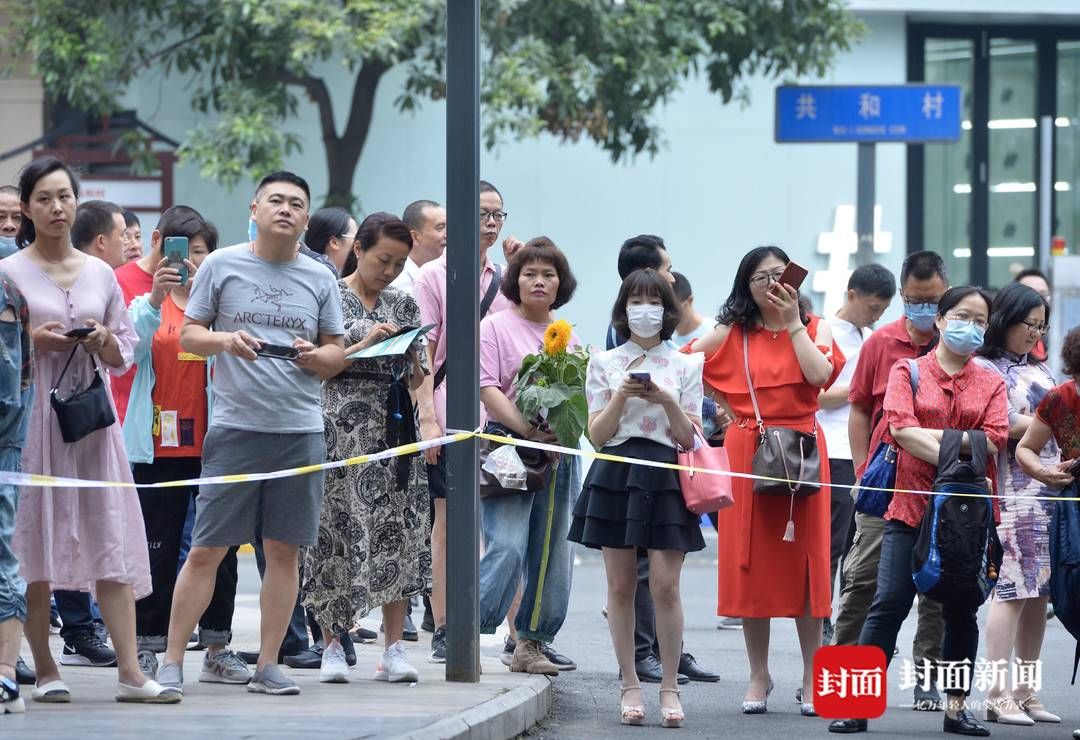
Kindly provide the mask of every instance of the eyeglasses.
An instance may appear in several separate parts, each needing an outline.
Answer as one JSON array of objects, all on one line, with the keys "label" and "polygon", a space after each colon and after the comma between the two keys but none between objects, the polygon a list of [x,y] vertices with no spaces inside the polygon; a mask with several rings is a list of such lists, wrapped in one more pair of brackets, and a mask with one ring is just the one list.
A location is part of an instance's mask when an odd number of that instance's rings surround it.
[{"label": "eyeglasses", "polygon": [[771,283],[778,282],[783,273],[783,270],[777,270],[769,273],[761,273],[751,276],[750,283],[755,286],[760,288],[769,286]]},{"label": "eyeglasses", "polygon": [[955,313],[957,314],[945,315],[946,320],[951,320],[971,323],[984,330],[987,328],[988,324],[987,320],[974,318],[964,313]]},{"label": "eyeglasses", "polygon": [[1027,329],[1029,333],[1041,335],[1045,335],[1049,329],[1049,324],[1032,322],[1028,321],[1023,321],[1022,323]]},{"label": "eyeglasses", "polygon": [[938,300],[929,300],[918,298],[909,298],[905,296],[902,296],[902,300],[905,305],[913,306],[928,307],[932,306],[932,307],[936,308],[938,304]]},{"label": "eyeglasses", "polygon": [[479,213],[480,223],[486,223],[489,219],[493,219],[498,223],[503,223],[507,218],[508,214],[503,211],[498,211],[492,212],[481,210]]}]

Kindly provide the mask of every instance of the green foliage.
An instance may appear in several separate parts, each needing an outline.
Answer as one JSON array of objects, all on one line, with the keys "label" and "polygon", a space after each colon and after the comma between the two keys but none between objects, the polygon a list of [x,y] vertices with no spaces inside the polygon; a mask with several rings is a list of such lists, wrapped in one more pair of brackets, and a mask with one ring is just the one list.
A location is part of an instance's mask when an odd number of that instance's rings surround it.
[{"label": "green foliage", "polygon": [[[159,68],[172,76],[164,83],[189,99],[196,111],[218,114],[188,133],[180,154],[199,164],[202,174],[230,185],[265,174],[304,143],[286,128],[303,103],[317,106],[331,184],[328,200],[347,203],[352,180],[368,132],[377,87],[386,71],[400,66],[406,74],[394,100],[401,110],[414,110],[426,100],[445,98],[445,2],[432,0],[37,0],[12,3],[5,44],[15,52],[32,54],[49,95],[94,114],[115,110],[128,86],[145,71]],[[793,77],[821,73],[862,31],[842,0],[486,0],[482,3],[484,142],[490,149],[505,140],[548,133],[562,141],[593,140],[617,161],[645,152],[654,155],[664,143],[656,112],[690,75],[702,73],[725,102],[744,97],[746,76]],[[356,80],[350,94],[330,89],[324,78],[329,65],[342,64]],[[335,124],[335,107],[345,106],[348,114],[342,131]]]},{"label": "green foliage", "polygon": [[515,379],[516,403],[524,419],[534,423],[544,418],[561,445],[576,448],[583,434],[587,434],[588,410],[584,392],[585,378],[589,356],[586,349],[576,348],[565,352],[549,353],[543,350],[525,357]]}]

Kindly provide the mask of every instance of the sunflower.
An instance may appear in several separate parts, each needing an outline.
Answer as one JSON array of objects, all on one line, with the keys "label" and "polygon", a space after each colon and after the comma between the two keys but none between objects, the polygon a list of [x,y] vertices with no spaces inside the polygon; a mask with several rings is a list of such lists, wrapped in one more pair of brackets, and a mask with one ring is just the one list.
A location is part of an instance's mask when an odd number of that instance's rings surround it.
[{"label": "sunflower", "polygon": [[557,320],[550,324],[546,330],[544,336],[544,351],[548,354],[553,355],[565,353],[572,335],[572,327],[566,320]]}]

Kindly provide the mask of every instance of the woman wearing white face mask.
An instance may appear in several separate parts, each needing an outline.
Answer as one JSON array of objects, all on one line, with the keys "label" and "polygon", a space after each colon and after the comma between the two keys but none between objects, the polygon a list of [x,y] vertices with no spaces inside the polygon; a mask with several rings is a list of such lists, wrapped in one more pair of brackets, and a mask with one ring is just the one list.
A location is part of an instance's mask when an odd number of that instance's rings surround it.
[{"label": "woman wearing white face mask", "polygon": [[[607,602],[609,627],[618,663],[626,685],[622,688],[621,723],[639,725],[645,720],[640,686],[636,680],[634,652],[634,604],[637,550],[648,550],[650,591],[656,607],[656,624],[663,671],[659,698],[664,727],[679,727],[683,719],[676,678],[681,655],[683,621],[679,583],[685,553],[705,548],[697,518],[685,508],[676,471],[600,460],[593,463],[574,511],[569,540],[602,550],[608,585]],[[651,268],[631,273],[623,282],[611,316],[616,332],[631,339],[617,348],[591,356],[586,385],[592,445],[606,453],[644,460],[675,463],[677,446],[692,447],[695,426],[700,427],[702,355],[681,354],[667,344],[680,319],[679,308],[669,282]]]}]

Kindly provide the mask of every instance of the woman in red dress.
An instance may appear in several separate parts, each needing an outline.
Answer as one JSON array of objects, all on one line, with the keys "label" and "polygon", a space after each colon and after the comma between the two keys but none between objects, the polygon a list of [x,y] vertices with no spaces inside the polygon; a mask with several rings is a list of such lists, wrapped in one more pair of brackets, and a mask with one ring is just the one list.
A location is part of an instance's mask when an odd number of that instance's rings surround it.
[{"label": "woman in red dress", "polygon": [[[717,329],[688,346],[687,351],[705,353],[704,381],[718,401],[727,406],[735,420],[728,429],[725,444],[733,472],[750,473],[759,437],[744,366],[744,333],[749,351],[749,370],[764,424],[814,433],[819,391],[832,384],[845,362],[825,322],[811,321],[799,306],[799,291],[778,281],[790,259],[780,248],[770,246],[753,249],[741,261],[731,293],[719,314]],[[817,444],[821,465],[821,491],[806,497],[754,495],[750,479],[733,478],[734,506],[719,512],[718,614],[743,618],[743,630],[750,667],[750,680],[741,711],[750,714],[764,713],[773,684],[767,665],[771,617],[795,618],[803,657],[802,697],[812,697],[814,653],[821,643],[822,619],[830,614],[830,514],[828,456],[823,435],[818,434]],[[813,705],[804,701],[802,713],[813,716]],[[793,522],[794,541],[786,541],[785,533]]]}]

